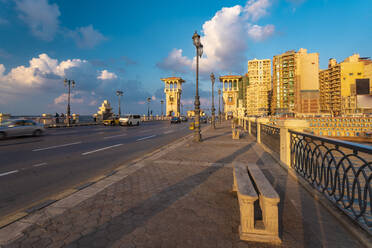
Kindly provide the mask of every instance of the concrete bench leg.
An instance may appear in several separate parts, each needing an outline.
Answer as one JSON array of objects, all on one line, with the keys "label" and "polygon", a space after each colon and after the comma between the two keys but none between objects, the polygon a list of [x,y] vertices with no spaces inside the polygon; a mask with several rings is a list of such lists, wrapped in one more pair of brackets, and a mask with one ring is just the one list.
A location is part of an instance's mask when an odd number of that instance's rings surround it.
[{"label": "concrete bench leg", "polygon": [[240,138],[240,131],[238,130],[233,130],[232,133],[232,139],[237,140],[241,139]]},{"label": "concrete bench leg", "polygon": [[254,229],[254,203],[256,199],[252,198],[242,195],[238,192],[239,205],[240,209],[240,215],[241,225],[239,229],[240,233],[240,237],[246,233],[251,233]]},{"label": "concrete bench leg", "polygon": [[279,233],[278,212],[278,206],[279,200],[275,199],[270,199],[260,196],[259,201],[260,201],[260,205],[262,212],[263,220],[265,228],[265,230],[269,236],[271,236],[274,242],[281,242],[280,238],[279,237]]}]

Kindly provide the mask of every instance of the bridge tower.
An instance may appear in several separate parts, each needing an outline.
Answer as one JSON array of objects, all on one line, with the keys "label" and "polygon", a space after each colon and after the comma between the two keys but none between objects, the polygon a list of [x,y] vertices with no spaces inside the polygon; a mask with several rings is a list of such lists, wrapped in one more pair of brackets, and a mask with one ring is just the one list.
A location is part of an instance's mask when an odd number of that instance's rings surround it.
[{"label": "bridge tower", "polygon": [[178,77],[169,77],[167,78],[161,78],[161,79],[165,84],[164,92],[166,95],[166,116],[175,116],[179,117],[180,115],[180,105],[182,89],[182,83],[186,83],[185,82],[182,78]]},{"label": "bridge tower", "polygon": [[[238,116],[238,107],[244,107],[239,105],[244,105],[244,100],[245,99],[240,96],[245,92],[242,91],[246,90],[241,86],[242,78],[242,76],[238,75],[225,75],[227,76],[222,76],[219,78],[221,83],[222,83],[223,89],[223,98],[225,117],[227,120],[228,116],[234,115],[232,116]],[[240,101],[239,100],[243,99],[243,101],[238,102]]]}]

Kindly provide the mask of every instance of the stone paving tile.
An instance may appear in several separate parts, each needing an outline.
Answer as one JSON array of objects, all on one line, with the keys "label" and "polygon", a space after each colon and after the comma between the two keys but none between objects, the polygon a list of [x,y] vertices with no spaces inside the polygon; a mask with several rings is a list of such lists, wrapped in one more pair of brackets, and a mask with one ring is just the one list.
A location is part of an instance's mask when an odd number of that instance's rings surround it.
[{"label": "stone paving tile", "polygon": [[[145,166],[58,216],[44,222],[33,225],[26,230],[23,237],[6,247],[222,247],[240,248],[251,247],[360,247],[359,243],[341,227],[339,223],[327,212],[278,165],[252,138],[247,136],[235,143],[232,142],[229,126],[203,133],[204,142],[200,144],[189,142],[182,146],[159,157],[157,161],[146,161]],[[238,233],[240,219],[237,197],[231,192],[232,180],[232,170],[228,163],[236,160],[259,164],[264,173],[281,197],[280,210],[282,214],[280,231],[283,243],[278,246],[267,244],[240,241]],[[209,162],[199,166],[199,162]]]}]

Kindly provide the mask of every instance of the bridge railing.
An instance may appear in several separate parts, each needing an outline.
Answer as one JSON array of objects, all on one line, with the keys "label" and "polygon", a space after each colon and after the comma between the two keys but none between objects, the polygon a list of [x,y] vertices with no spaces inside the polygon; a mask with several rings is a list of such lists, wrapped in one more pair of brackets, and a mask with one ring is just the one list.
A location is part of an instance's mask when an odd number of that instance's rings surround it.
[{"label": "bridge railing", "polygon": [[289,130],[290,135],[291,167],[308,182],[331,201],[339,208],[349,216],[356,221],[365,229],[372,234],[372,147],[350,142],[346,142],[317,136],[305,133]]},{"label": "bridge railing", "polygon": [[259,124],[261,125],[260,130],[261,134],[260,132],[261,143],[262,143],[275,153],[279,158],[280,154],[280,128],[274,126],[263,124]]},{"label": "bridge railing", "polygon": [[301,177],[332,202],[336,206],[371,235],[372,235],[372,146],[365,145],[313,135],[309,133],[303,132],[310,126],[306,120],[293,119],[289,119],[277,121],[275,126],[269,124],[270,121],[266,118],[245,118],[241,119],[249,134],[256,138],[257,142],[264,146],[280,163],[292,169]]}]

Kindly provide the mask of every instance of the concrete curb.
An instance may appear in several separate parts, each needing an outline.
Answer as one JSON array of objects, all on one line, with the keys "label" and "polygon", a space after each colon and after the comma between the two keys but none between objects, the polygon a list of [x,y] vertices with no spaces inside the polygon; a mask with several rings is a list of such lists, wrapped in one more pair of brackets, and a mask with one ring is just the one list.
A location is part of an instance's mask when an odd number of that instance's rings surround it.
[{"label": "concrete curb", "polygon": [[[43,202],[40,202],[24,211],[13,213],[0,223],[0,246],[9,244],[23,236],[23,231],[35,224],[40,224],[46,221],[62,214],[69,209],[74,207],[97,194],[113,184],[118,182],[138,170],[145,166],[145,161],[149,159],[155,159],[160,157],[179,146],[191,140],[194,134],[192,133],[163,146],[155,150],[118,167],[113,171],[105,175],[99,176],[77,187],[65,191]],[[210,126],[202,127],[202,132],[204,132],[210,128]]]},{"label": "concrete curb", "polygon": [[308,183],[307,181],[297,174],[297,172],[280,161],[277,155],[275,154],[267,147],[263,143],[258,144],[268,153],[269,153],[274,160],[295,180],[300,183],[303,188],[316,200],[332,215],[340,222],[342,226],[346,229],[357,239],[362,243],[365,247],[372,248],[372,237],[362,228],[354,221],[347,216],[338,208],[331,203],[329,199],[328,199],[317,190]]}]

